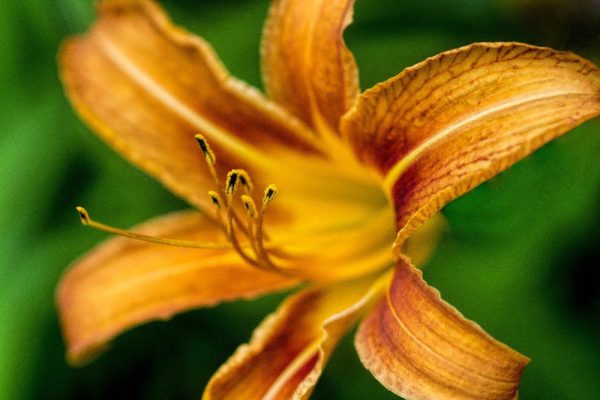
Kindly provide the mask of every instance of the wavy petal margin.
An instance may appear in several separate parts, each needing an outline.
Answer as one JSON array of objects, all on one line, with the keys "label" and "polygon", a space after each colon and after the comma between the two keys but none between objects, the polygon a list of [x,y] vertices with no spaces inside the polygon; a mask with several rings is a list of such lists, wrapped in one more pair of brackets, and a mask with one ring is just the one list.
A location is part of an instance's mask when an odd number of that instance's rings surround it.
[{"label": "wavy petal margin", "polygon": [[[103,350],[115,336],[138,325],[154,320],[166,320],[178,313],[200,307],[209,307],[225,301],[253,298],[260,295],[289,288],[295,285],[297,281],[250,267],[231,249],[211,250],[166,246],[123,238],[114,238],[101,245],[74,263],[63,276],[57,290],[57,304],[61,323],[68,348],[67,357],[69,362],[75,365],[84,363]],[[227,243],[215,222],[199,213],[190,211],[176,213],[161,217],[144,224],[133,230],[147,235],[203,242],[214,241],[220,238]]]},{"label": "wavy petal margin", "polygon": [[338,132],[339,119],[351,106],[359,91],[358,72],[352,55],[345,45],[342,37],[344,29],[351,23],[354,0],[273,0],[263,34],[262,55],[263,78],[268,95],[304,121],[320,131]]},{"label": "wavy petal margin", "polygon": [[325,288],[315,288],[307,289],[286,300],[275,313],[268,317],[255,331],[249,344],[241,346],[227,362],[218,370],[209,383],[204,394],[203,400],[242,399],[304,399],[308,398],[335,346],[339,340],[357,320],[382,294],[390,275],[388,274],[382,278],[343,283]]},{"label": "wavy petal margin", "polygon": [[219,157],[218,168],[225,172],[231,168],[245,168],[254,175],[275,166],[273,148],[313,152],[317,144],[315,134],[282,108],[264,98],[261,93],[229,75],[210,46],[205,41],[174,26],[160,7],[150,0],[106,0],[98,2],[98,20],[86,35],[68,40],[62,46],[59,56],[61,74],[68,96],[80,116],[109,144],[127,159],[162,182],[166,187],[202,209],[210,204],[206,192],[213,183],[194,139],[194,134],[203,133]]},{"label": "wavy petal margin", "polygon": [[447,203],[509,167],[544,144],[587,120],[600,115],[600,70],[593,64],[571,53],[516,43],[480,43],[440,54],[406,70],[397,76],[372,88],[360,96],[356,105],[342,120],[342,130],[360,159],[373,166],[384,176],[386,189],[394,203],[398,227],[397,250],[416,228]]},{"label": "wavy petal margin", "polygon": [[467,320],[453,307],[442,300],[438,291],[428,286],[422,278],[422,273],[411,265],[406,259],[400,259],[387,294],[361,324],[355,339],[355,345],[362,362],[381,383],[392,392],[409,400],[432,400],[437,399],[460,400],[511,400],[516,398],[522,370],[530,360],[492,338],[473,322]]}]

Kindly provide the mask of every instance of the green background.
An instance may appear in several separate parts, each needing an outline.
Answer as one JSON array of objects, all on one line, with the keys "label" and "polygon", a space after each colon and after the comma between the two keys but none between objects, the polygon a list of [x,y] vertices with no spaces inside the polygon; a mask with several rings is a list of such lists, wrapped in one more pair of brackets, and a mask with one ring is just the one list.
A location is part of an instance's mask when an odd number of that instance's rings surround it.
[{"label": "green background", "polygon": [[[212,373],[240,343],[245,342],[258,322],[281,301],[281,295],[186,313],[169,322],[152,323],[121,336],[107,354],[85,368],[73,369],[66,365],[52,294],[60,275],[70,261],[107,236],[81,226],[73,207],[82,204],[117,226],[130,226],[151,217],[186,205],[105,147],[74,115],[61,89],[56,66],[56,49],[65,36],[84,31],[93,18],[93,6],[89,0],[4,0],[0,6],[0,399],[197,399]],[[426,279],[441,291],[444,298],[499,339],[532,358],[522,382],[520,399],[600,399],[600,144],[600,121],[590,121],[444,209],[452,227],[425,272]],[[354,23],[345,36],[359,63],[364,89],[438,52],[477,41],[520,41],[574,50],[596,62],[600,61],[600,5],[594,1],[483,0],[376,1],[358,0]],[[164,1],[176,22],[209,39],[233,74],[260,87],[258,49],[262,23],[268,7],[268,0]],[[318,399],[395,399],[360,366],[350,336],[341,344],[312,396]]]}]

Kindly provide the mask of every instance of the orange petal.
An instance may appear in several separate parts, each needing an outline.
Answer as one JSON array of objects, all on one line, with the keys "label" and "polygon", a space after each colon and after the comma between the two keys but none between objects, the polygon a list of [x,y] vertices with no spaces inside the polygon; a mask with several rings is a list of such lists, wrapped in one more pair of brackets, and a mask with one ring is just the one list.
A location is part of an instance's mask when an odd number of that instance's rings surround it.
[{"label": "orange petal", "polygon": [[381,295],[389,276],[376,280],[366,280],[341,284],[327,288],[314,288],[305,290],[286,300],[275,313],[270,316],[257,328],[249,344],[241,346],[229,360],[218,370],[209,383],[204,394],[204,400],[223,399],[303,399],[309,396],[330,355],[338,341],[369,305]]},{"label": "orange petal", "polygon": [[397,76],[364,93],[355,106],[342,120],[342,129],[354,147],[356,154],[365,162],[374,166],[385,178],[386,189],[394,201],[399,232],[397,242],[398,246],[424,221],[447,203],[505,169],[549,141],[587,120],[600,114],[600,70],[589,62],[573,54],[515,43],[481,43],[441,54],[406,70]]},{"label": "orange petal", "polygon": [[342,35],[345,28],[351,23],[354,0],[275,0],[272,4],[264,32],[262,48],[262,61],[264,81],[268,94],[276,101],[301,118],[308,124],[320,130],[326,129],[337,134],[339,120],[341,116],[352,104],[359,90],[357,69],[352,55],[343,42]]},{"label": "orange petal", "polygon": [[[210,250],[164,246],[117,237],[100,246],[76,262],[62,278],[57,293],[57,300],[61,322],[68,347],[68,358],[71,363],[78,364],[86,361],[104,348],[118,334],[133,327],[151,320],[171,318],[174,314],[198,307],[212,306],[220,302],[244,298],[251,298],[261,294],[290,287],[297,282],[284,277],[248,267],[231,249]],[[225,242],[214,222],[196,212],[181,212],[162,217],[145,224],[134,230],[153,236],[206,242],[221,238]]]},{"label": "orange petal", "polygon": [[438,291],[428,286],[422,278],[422,273],[405,260],[401,259],[386,297],[375,308],[360,325],[354,342],[361,361],[384,386],[396,394],[410,400],[450,399],[457,400],[501,399],[510,400],[515,398],[523,369],[530,360],[491,337],[476,324],[467,320],[454,308],[441,299]]},{"label": "orange petal", "polygon": [[168,188],[198,206],[207,206],[209,202],[206,192],[210,177],[194,138],[195,133],[202,133],[216,151],[221,169],[252,166],[268,168],[273,166],[273,155],[266,151],[274,146],[292,147],[309,150],[315,135],[281,108],[266,100],[258,91],[231,77],[221,64],[211,47],[204,41],[172,25],[162,10],[150,0],[106,0],[99,3],[97,22],[86,35],[66,41],[60,53],[60,68],[67,93],[80,115],[106,141],[132,162],[164,183]]}]

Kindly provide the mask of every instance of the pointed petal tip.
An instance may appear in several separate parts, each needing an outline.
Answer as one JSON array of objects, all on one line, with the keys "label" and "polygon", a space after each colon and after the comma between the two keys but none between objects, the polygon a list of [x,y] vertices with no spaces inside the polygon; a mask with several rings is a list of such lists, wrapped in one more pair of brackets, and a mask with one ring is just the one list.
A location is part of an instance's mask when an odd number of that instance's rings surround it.
[{"label": "pointed petal tip", "polygon": [[[166,246],[119,237],[111,239],[73,263],[63,275],[56,291],[56,300],[61,326],[67,347],[67,358],[73,365],[80,365],[102,352],[118,334],[150,321],[166,320],[181,312],[202,307],[209,307],[228,301],[256,298],[262,294],[289,289],[299,283],[295,280],[253,268],[244,263],[232,249],[213,249],[201,250],[190,248]],[[139,232],[152,236],[165,237],[203,242],[217,237],[221,232],[215,222],[197,212],[178,212],[150,221],[135,229]]]},{"label": "pointed petal tip", "polygon": [[492,338],[476,324],[466,319],[453,307],[443,301],[438,291],[428,286],[422,278],[422,273],[402,258],[396,269],[393,281],[386,296],[362,322],[355,337],[355,346],[363,364],[383,386],[397,395],[413,400],[430,400],[435,399],[470,400],[479,399],[512,400],[516,395],[522,372],[529,359]]},{"label": "pointed petal tip", "polygon": [[214,375],[206,388],[203,399],[229,399],[252,398],[275,399],[307,399],[314,387],[335,346],[341,338],[382,293],[387,276],[380,279],[366,279],[349,283],[340,283],[326,287],[306,289],[286,300],[275,313],[267,317],[254,332],[249,344],[240,346],[233,355]]}]

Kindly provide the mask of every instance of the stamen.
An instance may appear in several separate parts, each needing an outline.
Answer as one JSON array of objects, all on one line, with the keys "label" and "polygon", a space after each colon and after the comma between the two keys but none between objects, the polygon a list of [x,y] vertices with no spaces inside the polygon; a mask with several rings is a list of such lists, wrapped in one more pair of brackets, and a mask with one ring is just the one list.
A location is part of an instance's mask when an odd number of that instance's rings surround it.
[{"label": "stamen", "polygon": [[[264,245],[263,221],[265,212],[268,205],[276,196],[277,190],[274,185],[269,185],[265,190],[260,213],[258,213],[255,203],[249,195],[253,189],[253,183],[248,173],[242,169],[233,169],[227,173],[224,189],[218,190],[225,198],[224,204],[218,192],[212,190],[208,193],[216,210],[217,221],[233,247],[245,261],[256,267],[261,268],[278,269],[269,258]],[[207,141],[201,134],[196,134],[195,138],[203,154],[217,189],[220,187],[219,179],[215,168],[216,158]],[[245,194],[241,195],[241,200],[247,214],[247,224],[242,222],[234,209],[233,200],[239,183],[244,187]],[[244,251],[236,235],[236,228],[248,239],[256,257],[252,257]],[[226,214],[224,219],[221,211],[225,203]]]},{"label": "stamen", "polygon": [[225,191],[228,198],[236,189],[238,183],[241,183],[245,190],[247,194],[251,193],[253,189],[253,184],[248,173],[242,169],[233,169],[228,173],[226,181],[226,187]]},{"label": "stamen", "polygon": [[[244,179],[247,184],[251,184],[251,182],[247,173],[247,172],[241,169],[234,169],[229,172],[227,176],[225,189],[225,193],[227,204],[227,220],[231,219],[235,221],[235,222],[243,233],[249,238],[249,235],[245,226],[241,223],[240,219],[237,214],[234,210],[233,205],[233,195],[237,189],[238,183],[243,182]],[[227,222],[228,236],[229,234],[229,230],[233,228],[233,225]]]},{"label": "stamen", "polygon": [[226,226],[225,230],[227,236],[234,248],[242,258],[250,264],[261,269],[261,265],[254,259],[244,252],[240,245],[234,228],[236,224],[243,230],[254,246],[253,235],[249,233],[251,229],[245,229],[238,219],[237,219],[233,209],[233,196],[237,188],[238,183],[241,170],[231,170],[227,176],[225,190],[227,198],[227,205]]},{"label": "stamen", "polygon": [[247,212],[250,219],[253,220],[256,216],[257,215],[255,203],[251,197],[247,195],[242,195],[241,198],[243,204]]},{"label": "stamen", "polygon": [[265,190],[263,200],[263,208],[267,208],[265,207],[276,197],[277,193],[277,189],[275,185],[271,183]]},{"label": "stamen", "polygon": [[216,161],[216,158],[214,152],[213,152],[205,138],[200,134],[195,134],[195,138],[205,157],[206,161],[210,164],[215,165]]},{"label": "stamen", "polygon": [[271,201],[276,197],[277,193],[277,189],[275,185],[271,184],[265,190],[261,209],[256,222],[256,245],[257,255],[259,259],[266,263],[269,267],[273,269],[277,269],[277,268],[270,259],[264,247],[264,231],[263,227],[264,221],[264,216],[266,212],[268,206]]},{"label": "stamen", "polygon": [[[203,153],[212,178],[216,188],[220,186],[218,175],[215,167],[216,161],[216,157],[206,139],[200,134],[196,134],[195,138],[199,146]],[[240,170],[232,170],[228,175],[226,189],[222,194],[226,197],[228,204],[230,200],[228,192],[234,192],[239,176],[243,176],[244,178],[240,180],[245,187],[247,186],[251,191],[251,182],[247,172]],[[209,195],[213,203],[217,208],[217,210],[221,209],[222,205],[221,199],[217,192],[210,190]],[[239,219],[234,212],[234,218],[240,226],[243,233],[247,235],[245,228],[239,223]]]},{"label": "stamen", "polygon": [[247,194],[251,193],[253,189],[253,184],[248,173],[244,170],[238,170],[239,174],[239,179]]},{"label": "stamen", "polygon": [[182,247],[206,249],[228,249],[232,247],[230,243],[197,242],[163,238],[159,238],[125,230],[110,226],[93,220],[85,208],[81,207],[76,207],[80,217],[82,224],[105,232],[122,236],[137,240],[154,243],[173,246]]},{"label": "stamen", "polygon": [[[249,221],[250,239],[252,241],[255,252],[259,260],[266,263],[271,269],[278,269],[271,260],[269,256],[269,253],[281,258],[288,258],[291,256],[277,247],[268,247],[269,252],[268,254],[264,246],[264,232],[262,231],[263,217],[267,208],[260,209],[263,216],[259,216],[254,200],[250,196],[242,195],[241,198],[243,204],[247,212]],[[273,184],[269,191],[267,190],[269,199],[267,203],[273,200],[277,191],[276,187]]]},{"label": "stamen", "polygon": [[232,201],[233,195],[237,187],[238,182],[239,172],[238,170],[230,170],[227,176],[226,182],[225,191],[227,198],[228,204]]},{"label": "stamen", "polygon": [[[264,215],[269,204],[277,195],[277,189],[274,185],[270,185],[265,189],[260,212],[257,212],[256,204],[250,195],[253,189],[253,183],[248,173],[242,169],[231,170],[227,175],[224,188],[221,186],[215,166],[216,162],[216,157],[205,138],[198,133],[195,138],[203,154],[217,189],[207,192],[216,210],[216,221],[227,238],[228,243],[200,242],[155,237],[125,230],[94,221],[83,207],[76,207],[82,224],[109,233],[137,240],[159,244],[182,247],[206,249],[233,249],[249,264],[258,268],[265,269],[280,270],[270,259],[269,255],[265,249],[263,227]],[[245,193],[240,196],[243,205],[247,215],[247,220],[243,222],[236,211],[234,205],[234,195],[240,183],[244,188]],[[237,237],[236,231],[240,231],[248,241],[241,244]],[[279,254],[278,249],[274,248],[268,248],[275,254]]]},{"label": "stamen", "polygon": [[241,198],[242,203],[246,211],[248,219],[248,236],[251,242],[252,247],[257,258],[259,253],[257,244],[255,231],[256,227],[256,218],[257,214],[256,210],[256,206],[253,200],[250,196],[243,194]]},{"label": "stamen", "polygon": [[212,178],[214,183],[219,187],[219,181],[217,173],[215,167],[216,161],[216,157],[210,146],[204,137],[200,134],[196,134],[195,138],[199,146],[203,153]]},{"label": "stamen", "polygon": [[222,204],[219,194],[214,191],[210,191],[208,192],[210,199],[211,197],[211,201],[215,207],[219,210],[221,209],[221,202]]}]

